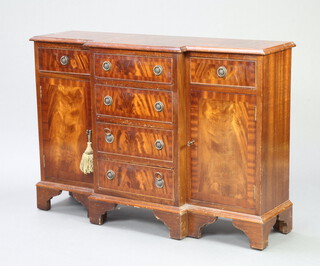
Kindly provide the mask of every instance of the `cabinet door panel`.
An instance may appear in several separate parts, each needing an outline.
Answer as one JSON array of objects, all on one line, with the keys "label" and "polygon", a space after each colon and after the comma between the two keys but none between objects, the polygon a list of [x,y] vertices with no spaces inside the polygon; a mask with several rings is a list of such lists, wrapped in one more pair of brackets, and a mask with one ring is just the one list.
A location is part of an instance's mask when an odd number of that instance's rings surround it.
[{"label": "cabinet door panel", "polygon": [[69,182],[81,182],[92,183],[92,175],[86,175],[81,172],[79,168],[80,161],[87,144],[86,130],[89,126],[88,98],[89,96],[89,82],[73,80],[50,78],[41,78],[40,82],[42,94],[41,103],[42,130],[43,138],[44,166],[44,171],[45,179],[53,181],[57,180]]},{"label": "cabinet door panel", "polygon": [[191,91],[191,108],[190,112],[191,130],[191,139],[195,140],[195,144],[191,146],[191,170],[192,174],[191,183],[191,199],[208,203],[232,206],[239,206],[243,208],[254,208],[255,174],[256,133],[255,112],[255,96],[220,93],[209,91]]}]

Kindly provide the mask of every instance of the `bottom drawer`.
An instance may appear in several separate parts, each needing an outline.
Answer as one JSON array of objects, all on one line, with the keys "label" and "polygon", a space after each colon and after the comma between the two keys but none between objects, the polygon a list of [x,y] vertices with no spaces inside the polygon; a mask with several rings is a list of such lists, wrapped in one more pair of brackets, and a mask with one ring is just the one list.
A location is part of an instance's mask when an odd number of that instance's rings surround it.
[{"label": "bottom drawer", "polygon": [[145,195],[157,198],[169,199],[173,199],[173,170],[154,167],[150,167],[116,162],[105,160],[98,160],[98,166],[99,182],[98,187],[101,189],[105,189],[114,191],[134,194],[139,195]]}]

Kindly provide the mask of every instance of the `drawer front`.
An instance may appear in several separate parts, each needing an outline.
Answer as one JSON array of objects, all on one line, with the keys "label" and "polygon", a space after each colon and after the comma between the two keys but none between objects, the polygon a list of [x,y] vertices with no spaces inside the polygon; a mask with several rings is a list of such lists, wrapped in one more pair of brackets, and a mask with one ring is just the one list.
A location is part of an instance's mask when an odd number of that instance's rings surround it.
[{"label": "drawer front", "polygon": [[117,116],[159,121],[168,122],[172,122],[172,92],[155,91],[114,87],[97,85],[95,88],[97,114]]},{"label": "drawer front", "polygon": [[227,60],[220,60],[207,58],[203,58],[192,57],[190,60],[190,82],[197,84],[206,84],[225,85],[236,86],[255,87],[255,68],[256,64],[255,61]]},{"label": "drawer front", "polygon": [[106,123],[97,123],[98,151],[116,154],[139,157],[149,158],[167,161],[173,161],[173,153],[172,149],[173,145],[173,132],[169,130],[148,129],[140,127],[134,127],[124,126]]},{"label": "drawer front", "polygon": [[48,71],[63,72],[85,74],[90,74],[89,61],[89,51],[77,50],[59,49],[39,48],[39,69],[41,70]]},{"label": "drawer front", "polygon": [[103,78],[120,79],[128,80],[145,81],[164,83],[172,83],[172,67],[172,63],[173,59],[166,57],[157,57],[125,55],[101,54],[95,54],[95,76]]},{"label": "drawer front", "polygon": [[173,171],[169,169],[158,168],[115,162],[104,160],[99,160],[98,163],[99,187],[105,189],[125,192],[130,193],[146,195],[158,198],[173,199]]}]

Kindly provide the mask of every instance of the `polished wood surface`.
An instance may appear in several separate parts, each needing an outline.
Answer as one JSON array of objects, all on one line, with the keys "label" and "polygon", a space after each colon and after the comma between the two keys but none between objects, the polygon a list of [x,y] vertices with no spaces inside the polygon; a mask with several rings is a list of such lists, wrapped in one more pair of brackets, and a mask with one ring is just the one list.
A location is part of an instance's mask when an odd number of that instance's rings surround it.
[{"label": "polished wood surface", "polygon": [[134,199],[128,199],[121,197],[117,197],[106,195],[93,193],[89,198],[89,212],[90,222],[96,224],[103,224],[106,220],[108,211],[114,210],[117,204],[123,204],[134,207],[139,208],[144,208],[148,209],[153,210],[155,217],[164,223],[168,228],[170,233],[170,237],[176,239],[182,239],[187,235],[188,231],[188,213],[186,207],[179,207],[154,203],[151,201],[142,201]]},{"label": "polished wood surface", "polygon": [[268,244],[268,240],[269,234],[276,221],[276,217],[272,217],[270,220],[264,223],[254,223],[243,221],[237,220],[233,220],[233,225],[237,228],[245,233],[249,239],[251,248],[256,249],[262,250],[266,248]]},{"label": "polished wood surface", "polygon": [[44,160],[43,165],[45,178],[49,180],[69,180],[90,183],[92,183],[92,175],[85,175],[80,171],[79,166],[82,154],[86,148],[87,137],[86,132],[88,125],[87,91],[89,90],[89,83],[84,81],[78,81],[65,79],[47,78],[40,78],[40,84],[42,93],[41,100],[42,127]]},{"label": "polished wood surface", "polygon": [[65,32],[36,36],[30,39],[34,41],[63,43],[80,44],[91,47],[111,48],[122,49],[171,52],[183,52],[192,51],[224,53],[249,54],[263,55],[273,53],[294,47],[296,45],[292,42],[269,41],[255,40],[244,40],[228,39],[208,38],[173,36],[133,34],[110,33],[100,32],[70,31]]},{"label": "polished wood surface", "polygon": [[[267,246],[269,233],[272,228],[287,235],[292,229],[292,204],[289,198],[289,144],[291,48],[295,46],[293,42],[278,42],[104,33],[68,32],[59,34],[39,36],[31,39],[35,41],[35,57],[40,144],[41,180],[37,185],[37,202],[40,209],[49,210],[51,198],[58,195],[64,190],[87,208],[90,221],[95,224],[103,224],[108,211],[114,210],[118,204],[150,209],[169,229],[171,238],[181,239],[187,236],[199,238],[203,227],[221,217],[233,220],[233,224],[248,236],[252,248],[263,250]],[[93,129],[94,175],[83,175],[79,169],[81,156],[87,145],[86,129]],[[217,70],[221,65],[227,69],[226,77],[218,77]],[[155,146],[156,139],[164,142],[164,148],[158,151]],[[159,76],[154,73],[154,66],[161,66],[164,70]],[[68,56],[69,61],[64,67],[59,60],[64,55]],[[110,70],[103,70],[102,63],[109,60],[111,66]],[[163,187],[156,187],[157,177],[163,177]],[[154,104],[159,101],[163,104],[163,110],[157,111]],[[115,171],[114,179],[105,177],[108,170]],[[110,106],[103,103],[106,96],[113,98]],[[106,140],[106,131],[114,137],[110,144]]]},{"label": "polished wood surface", "polygon": [[[246,61],[234,60],[226,59],[228,60],[218,59],[190,57],[190,77],[191,83],[198,84],[206,84],[227,85],[236,86],[251,87],[255,87],[255,70],[256,66],[254,61]],[[217,74],[217,69],[222,66],[225,67],[227,71],[226,77],[219,77]]]},{"label": "polished wood surface", "polygon": [[117,204],[99,201],[98,201],[94,199],[90,196],[89,199],[89,218],[91,223],[99,225],[103,224],[106,221],[107,217],[107,212],[110,211],[114,210],[116,208]]},{"label": "polished wood surface", "polygon": [[200,91],[191,91],[190,121],[191,129],[191,139],[195,141],[194,145],[190,146],[191,150],[191,200],[202,201],[217,204],[222,204],[226,208],[230,209],[234,206],[252,209],[255,207],[254,191],[256,183],[255,176],[255,137],[256,133],[255,118],[255,97],[247,95],[217,93],[209,91]]},{"label": "polished wood surface", "polygon": [[168,228],[170,232],[170,238],[180,240],[186,237],[188,232],[188,220],[187,211],[182,214],[179,213],[175,214],[169,212],[157,210],[154,210],[154,214],[156,218],[162,221]]},{"label": "polished wood surface", "polygon": [[[128,80],[149,81],[163,83],[172,83],[172,58],[162,57],[141,56],[109,54],[101,54],[97,53],[94,55],[95,65],[94,67],[96,76],[101,78],[124,79]],[[111,63],[111,67],[109,71],[105,71],[102,67],[103,62],[107,61]],[[161,66],[163,70],[160,75],[156,75],[152,70],[157,66]]]},{"label": "polished wood surface", "polygon": [[[64,72],[77,73],[83,73],[88,74],[90,73],[89,64],[89,52],[87,51],[71,49],[61,49],[43,48],[39,48],[39,70],[46,71]],[[62,56],[68,56],[69,62],[65,65],[61,64],[60,60]]]},{"label": "polished wood surface", "polygon": [[[173,159],[173,153],[172,149],[173,143],[173,133],[171,130],[153,129],[146,129],[142,127],[126,126],[104,123],[98,123],[96,131],[97,139],[97,149],[99,152],[114,153],[124,155],[149,158],[161,160],[172,161]],[[105,129],[108,128],[112,133],[114,137],[114,141],[111,143],[107,143],[105,137],[106,139]],[[164,142],[164,148],[160,150],[156,150],[155,143],[158,139]]]},{"label": "polished wood surface", "polygon": [[[167,92],[156,90],[135,89],[131,88],[108,86],[96,85],[95,88],[97,115],[106,115],[120,117],[125,117],[167,122],[172,122],[173,116],[173,109],[172,105],[173,97],[172,92]],[[113,102],[110,106],[105,105],[104,100],[105,96],[110,96]],[[155,104],[160,101],[163,105],[163,110],[158,112],[155,108]]]},{"label": "polished wood surface", "polygon": [[83,187],[68,185],[55,182],[41,181],[36,184],[37,194],[37,207],[42,210],[49,210],[51,207],[51,199],[56,196],[60,195],[62,191],[69,191],[70,196],[71,196],[80,203],[86,208],[88,209],[88,197],[93,193],[93,189],[85,187]]},{"label": "polished wood surface", "polygon": [[264,223],[269,220],[273,217],[279,217],[281,213],[285,212],[293,206],[292,202],[288,200],[271,210],[263,214],[264,215],[251,214],[247,212],[231,211],[220,208],[216,208],[203,206],[192,204],[187,203],[184,207],[188,210],[188,213],[199,215],[203,215],[213,217],[220,217],[235,220],[239,220],[254,223]]},{"label": "polished wood surface", "polygon": [[281,52],[264,57],[263,65],[265,70],[265,79],[263,80],[262,103],[262,115],[261,113],[262,129],[261,135],[262,141],[261,153],[262,183],[262,205],[261,214],[271,209],[289,199],[289,155],[290,133],[290,97],[291,49]]},{"label": "polished wood surface", "polygon": [[189,237],[200,238],[202,234],[201,232],[202,228],[209,224],[214,223],[216,220],[217,222],[218,217],[203,215],[190,212],[188,214],[188,235]]},{"label": "polished wood surface", "polygon": [[292,229],[292,206],[288,207],[290,208],[287,208],[278,214],[277,217],[276,222],[274,226],[275,231],[282,232],[280,233],[286,234],[290,233]]},{"label": "polished wood surface", "polygon": [[[140,165],[127,164],[105,160],[98,160],[98,167],[97,172],[99,179],[98,184],[99,188],[105,188],[105,194],[112,190],[121,191],[125,193],[149,195],[151,197],[160,198],[173,199],[173,171],[165,168],[148,167]],[[115,174],[114,180],[109,180],[106,176],[106,172],[112,170]],[[156,178],[163,178],[163,188],[156,187]]]},{"label": "polished wood surface", "polygon": [[62,190],[50,188],[43,187],[41,186],[37,186],[37,205],[38,209],[45,210],[50,210],[51,208],[51,199],[56,196],[60,195],[62,192]]}]

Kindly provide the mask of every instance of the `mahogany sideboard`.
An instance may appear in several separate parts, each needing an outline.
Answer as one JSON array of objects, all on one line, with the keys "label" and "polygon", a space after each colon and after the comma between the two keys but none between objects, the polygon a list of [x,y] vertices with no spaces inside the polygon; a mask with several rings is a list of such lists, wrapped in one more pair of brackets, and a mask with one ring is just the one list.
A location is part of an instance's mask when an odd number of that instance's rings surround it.
[{"label": "mahogany sideboard", "polygon": [[[151,209],[157,218],[163,221],[169,229],[171,238],[200,237],[202,227],[222,217],[231,219],[234,226],[244,232],[249,238],[251,247],[262,250],[267,246],[269,234],[272,228],[282,233],[289,233],[292,228],[292,204],[289,198],[289,151],[291,48],[295,46],[294,42],[260,41],[105,33],[71,31],[34,37],[37,94],[41,169],[41,181],[37,185],[37,204],[39,209],[50,210],[50,199],[65,190],[87,208],[91,223],[101,224],[105,221],[107,213],[119,204]],[[85,174],[80,171],[79,164],[87,143],[86,130],[92,130],[93,162],[93,173]]]}]

